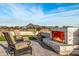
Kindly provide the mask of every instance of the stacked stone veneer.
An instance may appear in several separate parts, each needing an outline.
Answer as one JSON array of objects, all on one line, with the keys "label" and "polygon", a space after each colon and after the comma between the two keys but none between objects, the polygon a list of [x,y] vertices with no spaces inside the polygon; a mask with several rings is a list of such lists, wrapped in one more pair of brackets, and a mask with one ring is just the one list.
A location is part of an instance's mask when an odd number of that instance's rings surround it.
[{"label": "stacked stone veneer", "polygon": [[[48,38],[45,38],[43,39],[44,43],[45,43],[53,49],[58,53],[62,55],[69,55],[73,52],[75,48],[78,48],[79,40],[79,28],[73,28],[67,27],[69,28],[54,28],[50,31],[63,31],[65,36],[64,41],[64,43],[60,43],[56,41],[54,41]],[[52,39],[52,35],[50,35],[51,37]]]}]

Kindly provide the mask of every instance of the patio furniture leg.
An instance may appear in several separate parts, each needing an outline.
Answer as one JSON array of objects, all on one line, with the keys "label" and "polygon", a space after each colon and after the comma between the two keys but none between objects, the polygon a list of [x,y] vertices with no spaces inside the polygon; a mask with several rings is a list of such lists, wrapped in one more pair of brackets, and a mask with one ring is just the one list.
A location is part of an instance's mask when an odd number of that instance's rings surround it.
[{"label": "patio furniture leg", "polygon": [[14,50],[14,56],[16,56],[16,52],[18,51]]},{"label": "patio furniture leg", "polygon": [[32,54],[32,46],[31,48],[31,56]]},{"label": "patio furniture leg", "polygon": [[32,56],[32,47],[30,47],[30,52]]},{"label": "patio furniture leg", "polygon": [[8,52],[12,57],[13,53],[10,48],[9,46],[7,50]]}]

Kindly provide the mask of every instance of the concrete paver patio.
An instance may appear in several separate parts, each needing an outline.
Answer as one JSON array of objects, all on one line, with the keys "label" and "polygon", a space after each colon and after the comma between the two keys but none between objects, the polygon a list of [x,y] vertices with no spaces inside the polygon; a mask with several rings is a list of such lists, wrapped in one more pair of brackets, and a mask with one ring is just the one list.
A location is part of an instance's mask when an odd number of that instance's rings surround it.
[{"label": "concrete paver patio", "polygon": [[[27,53],[22,54],[21,56],[57,56],[59,54],[57,54],[51,50],[48,48],[50,47],[48,47],[37,41],[32,41],[32,46],[33,52],[32,50],[32,55],[31,55]],[[7,55],[6,49],[4,48],[0,45],[0,55],[5,56]],[[5,42],[0,42],[0,44],[3,44],[1,45],[7,46],[7,43]],[[42,46],[40,45],[42,44]]]}]

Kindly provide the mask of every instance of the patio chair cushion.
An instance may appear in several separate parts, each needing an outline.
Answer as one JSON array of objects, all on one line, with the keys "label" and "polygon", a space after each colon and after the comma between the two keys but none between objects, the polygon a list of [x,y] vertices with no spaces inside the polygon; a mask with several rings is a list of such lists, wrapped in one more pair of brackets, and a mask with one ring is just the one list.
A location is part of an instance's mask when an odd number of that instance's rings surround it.
[{"label": "patio chair cushion", "polygon": [[16,49],[20,49],[28,47],[28,46],[27,42],[18,42],[20,43],[16,43],[15,46]]}]

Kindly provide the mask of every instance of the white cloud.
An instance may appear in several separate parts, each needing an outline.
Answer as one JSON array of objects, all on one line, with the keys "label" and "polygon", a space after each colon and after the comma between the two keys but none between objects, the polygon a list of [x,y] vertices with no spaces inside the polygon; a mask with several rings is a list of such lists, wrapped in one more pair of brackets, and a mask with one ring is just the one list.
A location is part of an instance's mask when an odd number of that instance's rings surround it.
[{"label": "white cloud", "polygon": [[9,18],[5,19],[7,18],[0,18],[0,23],[8,23],[17,22],[13,19]]},{"label": "white cloud", "polygon": [[54,18],[63,17],[67,17],[78,16],[79,14],[79,10],[69,10],[71,11],[67,11],[56,13],[48,14],[41,17],[42,18],[50,18],[50,17]]},{"label": "white cloud", "polygon": [[[12,14],[14,17],[15,18],[25,20],[33,19],[43,16],[43,12],[40,7],[36,7],[34,6],[30,8],[29,7],[27,8],[21,7],[23,6],[18,6],[14,4],[8,4],[10,7],[10,11],[11,9]],[[26,5],[26,7],[27,7],[27,6]]]},{"label": "white cloud", "polygon": [[[1,22],[5,22],[9,23],[7,22],[11,23],[9,22],[13,23],[12,22],[16,24],[26,24],[32,22],[32,23],[43,24],[43,25],[46,24],[44,25],[57,24],[62,25],[67,24],[65,25],[69,24],[73,24],[75,25],[77,24],[73,22],[78,22],[79,16],[79,9],[70,10],[68,11],[64,9],[67,8],[76,8],[79,6],[77,5],[76,7],[74,6],[64,7],[60,7],[54,10],[51,10],[50,13],[46,14],[44,14],[44,12],[41,7],[32,6],[32,4],[30,8],[27,6],[26,5],[26,9],[24,6],[20,6],[15,4],[6,4],[8,7],[5,8],[10,10],[10,12],[15,19],[13,20],[8,19],[10,20],[5,19],[7,20],[3,19],[5,20],[0,20]],[[5,13],[8,13],[6,12],[8,11],[4,10]],[[57,12],[59,13],[54,13]]]},{"label": "white cloud", "polygon": [[[43,16],[36,19],[37,20],[33,19],[34,23],[38,24],[42,25],[40,24],[45,25],[61,25],[59,26],[67,25],[78,26],[79,24],[78,25],[79,19],[79,9],[74,10],[64,11],[63,12],[55,13],[44,15]],[[38,22],[38,20],[39,20],[39,21]]]},{"label": "white cloud", "polygon": [[23,18],[27,18],[31,13],[25,9],[15,5],[16,4],[8,4],[12,13],[13,16],[15,16],[13,17],[18,19]]}]

